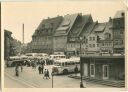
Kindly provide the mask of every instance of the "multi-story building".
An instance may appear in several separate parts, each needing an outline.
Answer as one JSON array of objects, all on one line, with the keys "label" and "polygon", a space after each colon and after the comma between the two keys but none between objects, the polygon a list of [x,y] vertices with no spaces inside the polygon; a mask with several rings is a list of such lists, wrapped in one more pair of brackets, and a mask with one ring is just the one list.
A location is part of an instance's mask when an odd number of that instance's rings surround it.
[{"label": "multi-story building", "polygon": [[[112,53],[115,51],[118,52],[124,49],[124,25],[124,15],[118,12],[117,13],[116,15],[113,19],[110,17],[108,22],[100,23],[97,22],[99,21],[94,22],[91,16],[92,15],[82,15],[81,13],[73,14],[68,14],[63,17],[61,16],[56,17],[52,18],[45,19],[43,20],[35,31],[35,32],[32,37],[32,41],[28,44],[28,46],[31,52],[37,52],[35,53],[41,52],[48,53],[50,54],[56,52],[63,52],[68,55],[79,55],[80,53],[88,55],[90,54],[94,54],[99,55],[96,53]],[[82,38],[82,40],[78,39],[81,38]],[[118,15],[120,15],[121,16],[116,16]]]},{"label": "multi-story building", "polygon": [[[66,53],[70,55],[79,55],[80,53],[80,47],[81,49],[81,53],[85,53],[84,52],[86,49],[86,36],[84,35],[83,37],[83,31],[88,31],[85,29],[89,28],[89,27],[93,21],[91,15],[83,15],[83,17],[81,13],[77,18],[76,22],[70,32],[68,36],[67,46]],[[83,39],[80,39],[81,38]]]},{"label": "multi-story building", "polygon": [[112,22],[112,20],[110,16],[109,22],[106,23],[106,25],[103,35],[104,36],[103,39],[99,39],[98,43],[100,48],[100,53],[108,54],[112,54],[113,52],[113,30],[111,30]]},{"label": "multi-story building", "polygon": [[18,54],[19,52],[20,54],[21,48],[21,42],[15,39],[10,35],[13,33],[7,30],[4,30],[4,59],[9,59],[10,56],[14,56]]},{"label": "multi-story building", "polygon": [[53,53],[53,36],[55,32],[55,31],[58,27],[59,25],[62,21],[62,16],[57,16],[57,17],[45,19],[43,20],[35,31],[35,32],[32,37],[32,41],[30,42],[28,47],[29,47],[30,50],[31,48],[31,52],[40,53],[40,52],[43,53],[41,52],[46,53],[50,53],[48,54]]},{"label": "multi-story building", "polygon": [[114,47],[113,45],[114,49],[114,53],[124,53],[124,45],[125,47],[124,43],[124,39],[125,35],[124,37],[125,31],[125,16],[124,11],[119,11],[115,14],[115,18],[114,16],[112,24],[113,35],[113,39],[114,45],[113,43]]},{"label": "multi-story building", "polygon": [[8,59],[10,55],[10,39],[12,39],[11,34],[13,33],[7,30],[4,30],[4,59]]},{"label": "multi-story building", "polygon": [[106,27],[106,23],[100,23],[96,22],[95,25],[94,24],[92,29],[87,36],[87,42],[86,46],[87,44],[87,49],[86,54],[88,55],[92,55],[93,54],[98,55],[98,54],[100,51],[100,46],[98,42],[100,40],[104,38],[104,35],[103,34]]},{"label": "multi-story building", "polygon": [[64,16],[63,19],[62,23],[60,25],[55,32],[54,37],[54,42],[53,40],[54,46],[54,51],[57,52],[66,52],[67,48],[67,44],[68,36],[71,31],[71,30],[77,21],[76,22],[77,18],[81,15],[79,14],[72,14],[70,15],[68,14]]}]

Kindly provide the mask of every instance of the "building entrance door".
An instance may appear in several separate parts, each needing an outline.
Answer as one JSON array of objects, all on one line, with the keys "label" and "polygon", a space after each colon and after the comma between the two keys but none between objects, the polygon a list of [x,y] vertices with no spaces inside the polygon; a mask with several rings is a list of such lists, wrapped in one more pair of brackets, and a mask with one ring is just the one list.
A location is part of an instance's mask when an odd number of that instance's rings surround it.
[{"label": "building entrance door", "polygon": [[90,75],[91,77],[95,77],[95,65],[94,64],[90,64]]},{"label": "building entrance door", "polygon": [[88,67],[87,63],[84,63],[84,76],[86,76],[87,78],[88,74]]},{"label": "building entrance door", "polygon": [[108,65],[103,65],[103,79],[108,79],[109,77],[109,69]]}]

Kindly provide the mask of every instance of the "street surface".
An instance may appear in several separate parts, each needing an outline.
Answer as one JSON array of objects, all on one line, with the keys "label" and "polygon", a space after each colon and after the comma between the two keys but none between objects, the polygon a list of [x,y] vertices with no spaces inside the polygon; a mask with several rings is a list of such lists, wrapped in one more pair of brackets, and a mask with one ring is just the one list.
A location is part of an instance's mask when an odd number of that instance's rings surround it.
[{"label": "street surface", "polygon": [[[10,68],[5,68],[5,81],[4,79],[5,84],[5,88],[52,88],[52,77],[50,74],[50,79],[43,79],[43,74],[39,74],[38,72],[38,68],[34,69],[31,68],[33,67],[23,67],[23,72],[20,72],[19,77],[16,77],[15,74],[15,68],[13,67],[8,67]],[[53,87],[56,88],[80,88],[80,79],[76,79],[70,78],[66,75],[57,75],[59,76],[54,76],[53,79],[53,85],[54,83]],[[110,86],[100,85],[93,83],[91,83],[87,82],[86,85],[87,88],[110,88]],[[47,65],[49,66],[45,66],[45,69],[49,69],[51,75],[51,71],[52,65]],[[83,82],[85,83],[84,79]],[[84,85],[85,87],[85,84]]]}]

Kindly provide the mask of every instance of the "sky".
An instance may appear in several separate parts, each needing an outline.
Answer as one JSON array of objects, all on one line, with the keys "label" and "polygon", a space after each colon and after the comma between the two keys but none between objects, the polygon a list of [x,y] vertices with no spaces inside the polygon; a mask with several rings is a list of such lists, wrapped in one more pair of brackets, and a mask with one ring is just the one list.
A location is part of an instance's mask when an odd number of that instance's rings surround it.
[{"label": "sky", "polygon": [[116,1],[78,1],[77,0],[73,1],[72,0],[68,1],[64,1],[60,0],[56,1],[55,0],[50,2],[49,1],[35,2],[3,2],[2,5],[2,29],[4,29],[8,30],[12,32],[12,36],[16,39],[20,41],[22,41],[22,25],[24,22],[24,32],[25,37],[24,38],[26,44],[32,40],[32,36],[34,32],[42,20],[47,18],[50,17],[50,18],[58,16],[58,15],[63,16],[67,14],[82,13],[83,15],[87,14],[91,14],[94,21],[104,22],[108,21],[109,17],[114,17],[115,13],[119,10],[121,10],[125,9],[125,8],[122,2]]}]

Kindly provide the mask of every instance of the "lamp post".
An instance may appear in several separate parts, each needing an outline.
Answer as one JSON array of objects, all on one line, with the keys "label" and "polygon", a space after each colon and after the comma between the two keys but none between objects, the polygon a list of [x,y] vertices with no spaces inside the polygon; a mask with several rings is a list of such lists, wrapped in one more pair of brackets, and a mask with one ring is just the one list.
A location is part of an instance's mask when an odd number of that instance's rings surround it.
[{"label": "lamp post", "polygon": [[[80,73],[81,79],[80,84],[80,88],[84,88],[82,76],[82,63],[80,59]],[[80,45],[80,51],[79,56],[83,55],[82,54],[81,51],[82,53],[81,47],[83,39],[82,37],[79,37]]]},{"label": "lamp post", "polygon": [[53,79],[54,73],[53,72],[51,73],[52,77],[52,89],[53,87],[54,82]]}]

